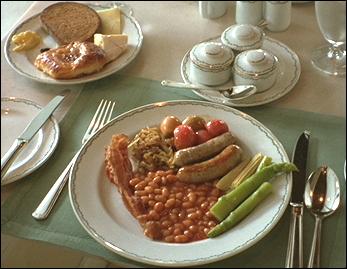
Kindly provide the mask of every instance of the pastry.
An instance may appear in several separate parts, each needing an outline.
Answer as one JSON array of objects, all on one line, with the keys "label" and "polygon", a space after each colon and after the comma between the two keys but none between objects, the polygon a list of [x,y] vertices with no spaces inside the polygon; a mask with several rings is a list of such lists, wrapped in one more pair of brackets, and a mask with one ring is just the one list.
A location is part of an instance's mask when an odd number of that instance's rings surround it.
[{"label": "pastry", "polygon": [[35,66],[40,70],[52,77],[58,79],[69,79],[78,77],[87,74],[89,74],[100,71],[107,62],[104,50],[90,42],[77,42],[71,42],[70,44],[46,51],[38,55],[35,61]]}]

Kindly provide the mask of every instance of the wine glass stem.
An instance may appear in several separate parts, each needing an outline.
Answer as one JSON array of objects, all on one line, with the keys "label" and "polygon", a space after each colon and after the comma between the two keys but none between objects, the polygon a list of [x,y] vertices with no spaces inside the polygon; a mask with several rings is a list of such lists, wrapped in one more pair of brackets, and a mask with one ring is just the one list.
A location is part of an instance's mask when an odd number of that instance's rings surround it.
[{"label": "wine glass stem", "polygon": [[332,46],[331,46],[327,55],[329,59],[334,59],[338,60],[342,59],[345,53],[337,44],[332,44]]}]

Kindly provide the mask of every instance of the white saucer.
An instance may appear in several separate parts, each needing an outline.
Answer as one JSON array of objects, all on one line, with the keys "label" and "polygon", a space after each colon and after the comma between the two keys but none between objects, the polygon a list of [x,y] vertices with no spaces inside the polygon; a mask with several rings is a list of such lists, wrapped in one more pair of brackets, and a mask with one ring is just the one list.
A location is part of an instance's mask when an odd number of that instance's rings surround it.
[{"label": "white saucer", "polygon": [[[201,90],[194,90],[195,93],[206,100],[235,107],[248,107],[260,105],[272,102],[280,98],[289,92],[296,84],[300,76],[301,70],[300,62],[297,54],[284,44],[272,38],[265,36],[262,48],[274,54],[279,59],[279,73],[275,83],[271,88],[263,92],[258,93],[243,100],[231,101],[218,92],[205,91]],[[199,84],[190,76],[190,66],[191,62],[189,56],[190,51],[188,51],[183,58],[181,65],[181,75],[185,83]],[[225,88],[234,85],[231,79],[230,81],[222,85],[218,86],[218,88]],[[221,42],[220,37],[216,37],[202,42],[208,41]]]},{"label": "white saucer", "polygon": [[[33,138],[24,148],[15,161],[9,169],[2,183],[4,185],[13,182],[22,178],[34,171],[47,161],[56,148],[59,138],[59,127],[56,119],[51,116],[49,120],[45,123],[39,131]],[[11,97],[7,98],[1,98],[1,157],[5,154],[15,140],[23,131],[28,124],[37,114],[41,109],[41,107],[33,102],[25,99]]]}]

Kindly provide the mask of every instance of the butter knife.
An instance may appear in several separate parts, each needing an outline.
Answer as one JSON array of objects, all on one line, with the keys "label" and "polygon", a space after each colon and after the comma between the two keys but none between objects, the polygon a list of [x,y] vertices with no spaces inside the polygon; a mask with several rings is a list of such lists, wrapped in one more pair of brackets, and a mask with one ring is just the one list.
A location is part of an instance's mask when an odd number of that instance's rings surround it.
[{"label": "butter knife", "polygon": [[20,153],[26,144],[28,144],[30,141],[40,129],[44,123],[48,120],[51,115],[63,100],[65,96],[57,96],[50,101],[48,105],[44,107],[34,119],[30,122],[21,135],[17,137],[12,145],[8,151],[4,155],[1,159],[1,182],[3,182],[5,175],[8,170]]},{"label": "butter knife", "polygon": [[287,251],[286,262],[285,266],[288,268],[298,267],[301,268],[303,267],[303,220],[302,222],[304,204],[303,204],[305,184],[306,182],[306,165],[307,161],[310,132],[306,130],[299,136],[293,154],[292,162],[296,165],[299,171],[294,171],[292,175],[293,175],[293,185],[290,204],[291,210],[291,217]]}]

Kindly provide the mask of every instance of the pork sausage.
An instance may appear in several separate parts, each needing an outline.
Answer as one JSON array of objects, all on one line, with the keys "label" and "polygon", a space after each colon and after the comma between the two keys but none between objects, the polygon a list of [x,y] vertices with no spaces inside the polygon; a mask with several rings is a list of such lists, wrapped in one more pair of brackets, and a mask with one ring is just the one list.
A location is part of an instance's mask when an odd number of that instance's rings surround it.
[{"label": "pork sausage", "polygon": [[191,183],[199,183],[209,181],[223,176],[239,163],[241,159],[242,151],[240,147],[236,145],[229,145],[220,153],[211,159],[202,162],[189,165],[183,167],[178,170],[177,176],[180,181]]},{"label": "pork sausage", "polygon": [[208,159],[216,155],[222,151],[226,147],[231,144],[235,143],[236,139],[230,132],[226,132],[199,145],[179,150],[175,152],[173,160],[173,164],[180,167],[185,165],[203,161]]}]

